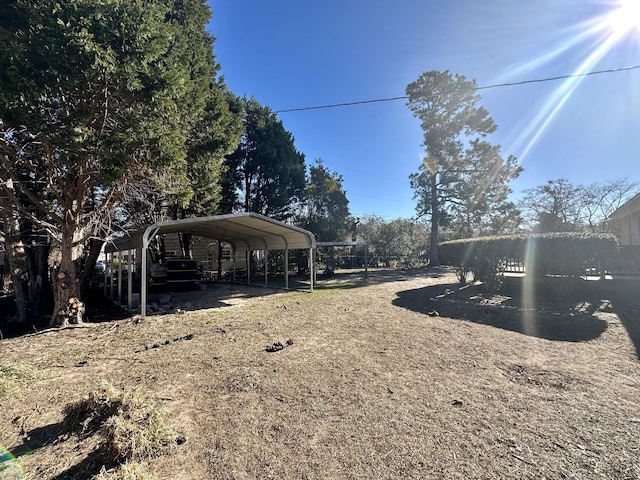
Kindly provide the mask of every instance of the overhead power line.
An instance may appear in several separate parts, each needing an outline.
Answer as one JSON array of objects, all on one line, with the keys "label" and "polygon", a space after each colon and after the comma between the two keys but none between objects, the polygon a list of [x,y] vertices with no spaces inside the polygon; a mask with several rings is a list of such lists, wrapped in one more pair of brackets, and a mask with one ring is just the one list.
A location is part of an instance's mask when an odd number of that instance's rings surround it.
[{"label": "overhead power line", "polygon": [[[483,90],[495,88],[547,82],[607,73],[616,73],[636,69],[640,69],[640,64],[631,66],[587,72],[576,74],[572,74],[513,82],[495,84],[477,87],[476,90]],[[410,97],[406,96],[401,96],[368,100],[341,103],[278,110],[273,113],[284,113],[301,111],[333,108],[366,104],[386,102],[407,99]]]},{"label": "overhead power line", "polygon": [[386,102],[391,101],[405,99],[409,96],[399,96],[397,97],[383,98],[379,99],[359,101],[334,104],[318,106],[305,107],[289,109],[275,111],[274,113],[283,113],[310,110],[324,109],[331,108],[349,106],[372,103]]},{"label": "overhead power line", "polygon": [[534,83],[539,83],[560,80],[564,79],[575,78],[607,73],[614,73],[636,69],[640,69],[640,65],[633,65],[635,66],[630,66],[611,69],[607,69],[577,74],[572,74],[538,79],[528,80],[516,82],[491,85],[481,87],[477,87],[477,90],[520,85]]}]

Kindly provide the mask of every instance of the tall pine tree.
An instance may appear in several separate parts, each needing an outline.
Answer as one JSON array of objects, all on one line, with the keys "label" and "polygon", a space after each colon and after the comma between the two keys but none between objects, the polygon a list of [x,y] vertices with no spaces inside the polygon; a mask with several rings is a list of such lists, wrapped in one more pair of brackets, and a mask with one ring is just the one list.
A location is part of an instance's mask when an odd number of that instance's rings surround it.
[{"label": "tall pine tree", "polygon": [[244,114],[244,133],[237,150],[227,157],[226,164],[227,171],[224,206],[228,213],[239,210],[255,212],[280,220],[286,220],[294,214],[298,203],[305,191],[305,156],[295,148],[293,136],[287,131],[274,113],[267,107],[261,105],[254,99],[241,98]]},{"label": "tall pine tree", "polygon": [[486,142],[485,137],[495,131],[496,125],[486,109],[479,105],[480,98],[475,81],[471,81],[460,75],[453,75],[449,72],[429,71],[407,86],[408,106],[420,121],[424,133],[423,144],[426,151],[426,157],[418,172],[410,177],[417,201],[418,216],[429,215],[431,223],[430,260],[431,265],[439,265],[438,251],[439,227],[447,222],[457,222],[464,235],[469,235],[498,208],[515,211],[515,206],[507,200],[509,181],[518,176],[521,170],[513,156],[503,159],[500,153],[500,147]]}]

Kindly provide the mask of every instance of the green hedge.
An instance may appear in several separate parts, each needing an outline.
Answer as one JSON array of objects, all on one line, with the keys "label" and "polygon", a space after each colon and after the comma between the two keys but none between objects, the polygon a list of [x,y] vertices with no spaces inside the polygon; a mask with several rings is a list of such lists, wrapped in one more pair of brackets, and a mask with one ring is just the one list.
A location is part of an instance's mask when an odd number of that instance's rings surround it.
[{"label": "green hedge", "polygon": [[474,278],[485,283],[489,288],[498,287],[509,260],[514,259],[522,261],[528,275],[559,275],[573,277],[584,275],[587,268],[593,267],[604,259],[616,254],[618,247],[617,239],[612,235],[577,233],[552,233],[548,234],[485,237],[457,240],[444,242],[439,245],[439,254],[441,263],[458,267],[459,280],[464,284],[467,272],[473,272]]}]

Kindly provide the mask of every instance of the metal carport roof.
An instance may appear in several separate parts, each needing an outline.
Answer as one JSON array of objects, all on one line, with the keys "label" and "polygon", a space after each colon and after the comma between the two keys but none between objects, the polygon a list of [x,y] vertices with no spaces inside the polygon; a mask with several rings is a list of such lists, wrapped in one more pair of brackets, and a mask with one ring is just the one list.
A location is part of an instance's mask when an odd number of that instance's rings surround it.
[{"label": "metal carport roof", "polygon": [[148,241],[158,234],[171,233],[187,233],[230,243],[238,250],[274,250],[315,248],[316,244],[315,236],[312,232],[287,224],[253,212],[242,213],[157,222],[144,229],[124,237],[120,237],[108,242],[104,250],[108,253],[139,248],[148,246]]},{"label": "metal carport roof", "polygon": [[[315,236],[312,232],[287,224],[253,212],[242,213],[157,222],[140,231],[108,241],[105,250],[106,254],[141,248],[142,253],[141,266],[141,315],[145,317],[147,290],[147,250],[150,242],[157,234],[174,233],[186,233],[230,243],[236,251],[266,250],[264,251],[277,250],[310,249],[310,287],[313,291],[313,250],[316,246]],[[285,283],[288,288],[288,255],[285,255]],[[129,308],[131,308],[131,282],[128,282],[129,294]],[[265,272],[265,285],[268,280]]]}]

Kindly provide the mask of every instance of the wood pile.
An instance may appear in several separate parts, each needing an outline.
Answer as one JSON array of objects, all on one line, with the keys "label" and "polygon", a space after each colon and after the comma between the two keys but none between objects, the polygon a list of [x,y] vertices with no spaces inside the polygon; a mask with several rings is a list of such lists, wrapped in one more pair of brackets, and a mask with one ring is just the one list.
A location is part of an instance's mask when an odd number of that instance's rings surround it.
[{"label": "wood pile", "polygon": [[59,325],[72,324],[77,324],[82,323],[85,311],[85,304],[75,297],[70,297],[67,304],[65,305],[57,311],[58,323]]}]

